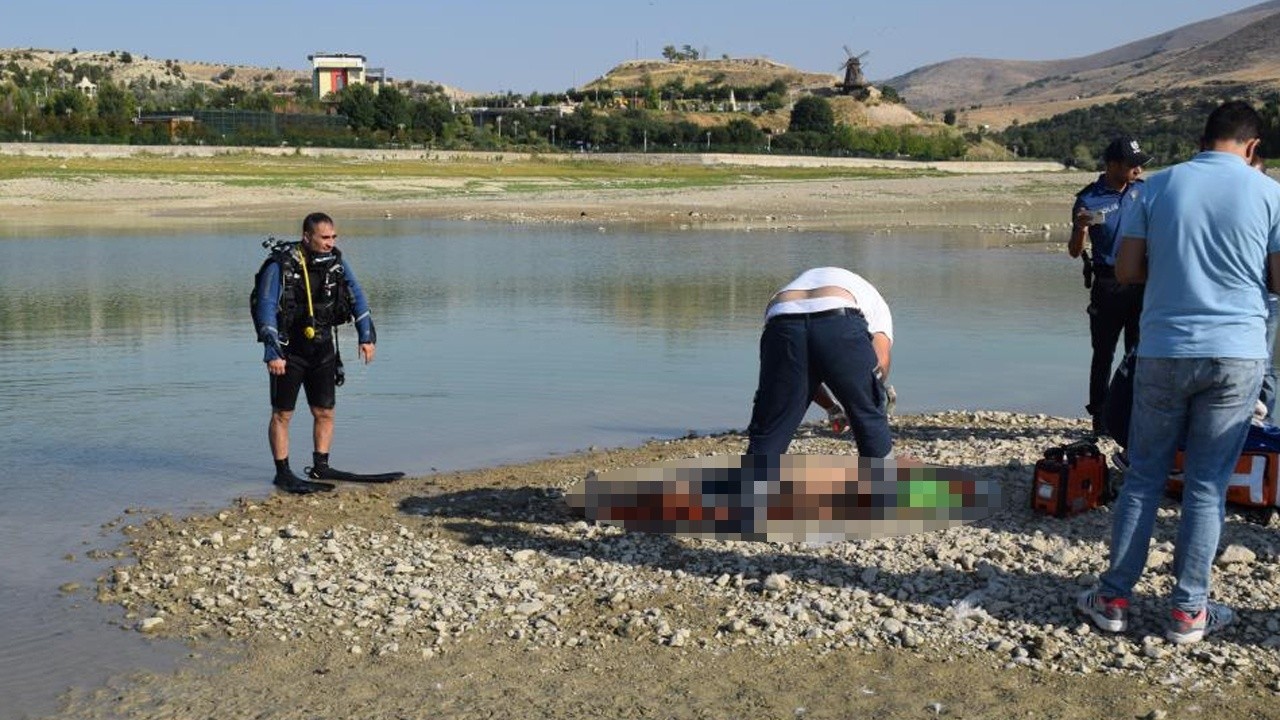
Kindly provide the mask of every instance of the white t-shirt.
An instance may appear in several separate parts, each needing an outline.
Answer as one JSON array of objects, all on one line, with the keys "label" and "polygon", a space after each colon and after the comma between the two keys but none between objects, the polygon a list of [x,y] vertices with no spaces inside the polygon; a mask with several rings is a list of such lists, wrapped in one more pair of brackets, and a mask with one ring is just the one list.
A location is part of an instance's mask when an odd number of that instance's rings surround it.
[{"label": "white t-shirt", "polygon": [[778,293],[794,290],[810,290],[830,286],[842,288],[853,296],[853,300],[843,297],[818,297],[774,303],[766,310],[765,321],[777,315],[811,313],[846,307],[858,309],[867,321],[869,333],[884,333],[892,343],[893,337],[892,318],[889,308],[880,293],[867,281],[858,275],[843,268],[831,267],[809,269],[779,290]]}]

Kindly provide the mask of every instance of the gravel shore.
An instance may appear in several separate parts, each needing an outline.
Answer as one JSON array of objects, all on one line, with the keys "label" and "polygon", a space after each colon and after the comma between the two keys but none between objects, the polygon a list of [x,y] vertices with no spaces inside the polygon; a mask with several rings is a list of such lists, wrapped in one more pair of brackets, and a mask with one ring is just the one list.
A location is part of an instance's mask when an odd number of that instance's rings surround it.
[{"label": "gravel shore", "polygon": [[[73,698],[67,712],[78,717],[204,717],[205,708],[257,708],[272,717],[598,716],[615,714],[606,696],[651,717],[846,717],[872,710],[889,717],[1017,717],[1216,716],[1212,708],[1230,708],[1233,717],[1270,717],[1280,668],[1280,556],[1268,518],[1229,513],[1215,579],[1215,597],[1240,611],[1239,623],[1208,642],[1180,648],[1161,640],[1178,508],[1172,500],[1161,509],[1147,575],[1137,589],[1134,628],[1119,637],[1101,634],[1072,613],[1072,599],[1104,569],[1111,514],[1106,508],[1063,521],[1031,514],[1027,496],[1033,464],[1045,448],[1084,435],[1083,421],[997,412],[951,412],[896,419],[897,449],[929,463],[964,468],[1004,484],[1006,508],[993,519],[937,533],[817,546],[719,542],[630,534],[578,520],[565,507],[561,493],[589,471],[679,457],[742,452],[741,435],[690,438],[483,471],[433,476],[376,488],[351,487],[327,497],[249,499],[210,517],[156,518],[125,528],[134,557],[100,582],[99,599],[125,607],[124,626],[144,633],[189,639],[205,652],[225,639],[243,651],[213,680],[198,671],[136,680],[127,688]],[[529,690],[488,694],[448,673],[481,673],[497,683],[513,661],[528,675],[551,673],[592,698],[579,703]],[[721,672],[750,688],[755,666],[773,668],[776,693],[734,693],[712,681],[690,679],[700,672]],[[849,453],[849,442],[808,426],[792,444],[792,453]],[[298,661],[335,690],[312,696],[272,672],[298,673]],[[670,674],[639,678],[591,672],[621,660]],[[682,687],[685,706],[656,702]],[[439,713],[414,704],[431,695]]]}]

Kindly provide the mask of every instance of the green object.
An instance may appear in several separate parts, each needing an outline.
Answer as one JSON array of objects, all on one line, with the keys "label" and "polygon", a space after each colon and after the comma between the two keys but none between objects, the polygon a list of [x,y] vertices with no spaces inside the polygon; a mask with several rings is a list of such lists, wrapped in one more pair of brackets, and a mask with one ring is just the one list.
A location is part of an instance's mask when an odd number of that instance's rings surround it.
[{"label": "green object", "polygon": [[900,484],[898,498],[900,507],[919,508],[949,508],[962,506],[962,498],[952,494],[949,481],[933,479],[920,479],[912,478]]}]

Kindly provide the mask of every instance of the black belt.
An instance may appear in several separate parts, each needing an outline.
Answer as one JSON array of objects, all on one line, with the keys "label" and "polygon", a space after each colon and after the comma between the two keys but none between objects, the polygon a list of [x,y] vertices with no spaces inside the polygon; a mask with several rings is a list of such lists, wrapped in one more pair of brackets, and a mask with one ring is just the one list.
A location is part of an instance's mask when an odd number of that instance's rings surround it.
[{"label": "black belt", "polygon": [[1093,272],[1096,277],[1115,277],[1115,270],[1113,266],[1107,265],[1101,265],[1095,264],[1093,267]]},{"label": "black belt", "polygon": [[834,316],[847,315],[853,315],[862,316],[861,312],[858,308],[844,307],[840,307],[828,310],[809,313],[788,313],[776,315],[770,318],[770,321],[782,319],[815,319]]}]

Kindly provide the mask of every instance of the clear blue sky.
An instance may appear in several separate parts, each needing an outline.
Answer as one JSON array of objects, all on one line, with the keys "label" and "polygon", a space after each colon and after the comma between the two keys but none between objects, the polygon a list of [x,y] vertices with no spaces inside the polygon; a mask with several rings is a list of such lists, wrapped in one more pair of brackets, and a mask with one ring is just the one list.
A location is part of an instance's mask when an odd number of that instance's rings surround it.
[{"label": "clear blue sky", "polygon": [[1257,4],[1257,0],[1075,0],[1043,4],[1038,0],[649,0],[453,0],[449,1],[219,0],[214,2],[67,0],[60,2],[7,0],[0,12],[0,47],[128,51],[152,57],[308,69],[307,55],[317,51],[359,53],[393,78],[440,82],[474,92],[560,90],[587,83],[620,62],[636,58],[659,58],[664,45],[689,45],[712,56],[762,56],[808,71],[837,72],[846,44],[858,52],[871,50],[863,65],[868,77],[881,80],[935,62],[966,56],[1008,59],[1059,59],[1084,55]]}]

